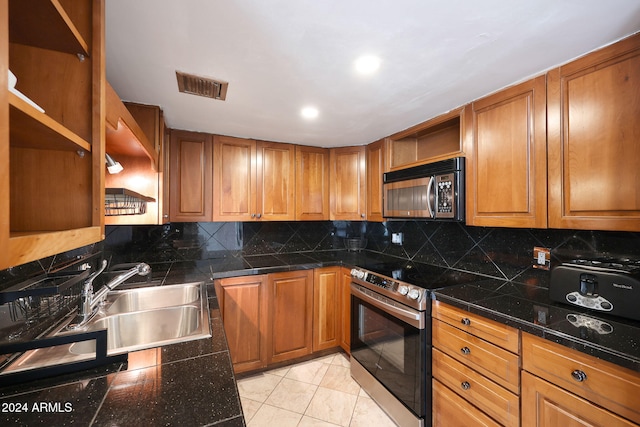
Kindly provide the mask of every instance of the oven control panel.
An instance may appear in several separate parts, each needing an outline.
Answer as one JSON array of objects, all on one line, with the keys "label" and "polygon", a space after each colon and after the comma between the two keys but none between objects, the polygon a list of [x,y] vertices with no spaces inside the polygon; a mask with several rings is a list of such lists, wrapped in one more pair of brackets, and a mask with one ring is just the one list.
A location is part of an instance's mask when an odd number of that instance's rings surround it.
[{"label": "oven control panel", "polygon": [[400,302],[403,298],[407,298],[411,300],[416,300],[420,299],[426,291],[422,288],[390,279],[358,268],[351,269],[352,278],[386,290],[397,297]]}]

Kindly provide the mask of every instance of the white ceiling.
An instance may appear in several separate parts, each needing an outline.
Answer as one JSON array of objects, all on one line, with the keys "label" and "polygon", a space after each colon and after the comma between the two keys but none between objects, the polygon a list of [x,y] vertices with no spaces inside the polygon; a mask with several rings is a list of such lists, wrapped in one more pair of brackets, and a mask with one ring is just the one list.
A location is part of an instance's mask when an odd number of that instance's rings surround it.
[{"label": "white ceiling", "polygon": [[[106,0],[107,78],[121,98],[129,101],[157,105],[163,109],[168,127],[324,147],[367,144],[560,64],[640,30],[640,0],[232,0]],[[177,92],[176,70],[230,82],[226,102]],[[353,63],[362,54],[376,54],[383,60],[377,74],[363,78],[354,71]],[[321,114],[313,122],[300,117],[301,107],[315,105]]]}]

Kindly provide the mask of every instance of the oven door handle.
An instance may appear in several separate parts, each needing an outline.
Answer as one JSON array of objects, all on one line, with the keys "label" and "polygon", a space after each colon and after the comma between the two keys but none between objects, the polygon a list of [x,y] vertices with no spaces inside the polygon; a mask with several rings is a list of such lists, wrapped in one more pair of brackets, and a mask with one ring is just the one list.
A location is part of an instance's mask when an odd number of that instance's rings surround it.
[{"label": "oven door handle", "polygon": [[425,329],[425,314],[422,312],[416,311],[409,309],[405,309],[392,305],[386,303],[362,291],[357,285],[352,283],[351,288],[351,293],[366,302],[394,316],[408,324],[419,329]]}]

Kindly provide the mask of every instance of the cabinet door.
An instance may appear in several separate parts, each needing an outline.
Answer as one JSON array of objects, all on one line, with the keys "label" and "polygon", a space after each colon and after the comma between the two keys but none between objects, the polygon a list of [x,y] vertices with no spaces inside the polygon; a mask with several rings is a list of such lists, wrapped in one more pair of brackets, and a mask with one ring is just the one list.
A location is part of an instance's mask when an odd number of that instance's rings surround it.
[{"label": "cabinet door", "polygon": [[501,426],[475,407],[436,380],[433,380],[433,392],[432,425],[435,427],[465,427],[474,426],[499,427]]},{"label": "cabinet door", "polygon": [[314,270],[313,285],[313,352],[339,346],[339,336],[340,330],[339,323],[341,319],[339,311],[339,297],[341,289],[340,283],[342,276],[340,267],[327,267]]},{"label": "cabinet door", "polygon": [[595,426],[602,427],[632,427],[637,425],[599,407],[569,392],[526,372],[522,372],[522,393],[521,397],[522,413],[522,427],[591,427]]},{"label": "cabinet door", "polygon": [[473,103],[473,138],[467,149],[467,225],[480,226],[547,228],[546,131],[546,76],[540,76],[480,100]]},{"label": "cabinet door", "polygon": [[313,286],[312,288],[313,270],[303,270],[291,272],[276,273],[268,275],[269,303],[269,349],[267,361],[269,364],[283,361],[310,354],[312,349]]},{"label": "cabinet door", "polygon": [[216,291],[234,370],[237,373],[261,368],[266,366],[267,360],[267,300],[265,292],[266,276],[262,275],[215,280]]},{"label": "cabinet door", "polygon": [[340,347],[348,354],[350,354],[351,319],[351,290],[350,292],[351,279],[350,270],[347,268],[342,268],[341,271],[339,300],[339,313],[340,317],[339,326],[340,330],[339,334],[340,340]]},{"label": "cabinet door", "polygon": [[329,212],[329,190],[330,186],[329,179],[329,149],[305,146],[296,146],[296,220],[328,220],[330,215]]},{"label": "cabinet door", "polygon": [[171,131],[170,161],[170,220],[182,222],[197,221],[211,221],[212,213],[212,144],[210,135],[202,133],[183,131]]},{"label": "cabinet door", "polygon": [[383,196],[382,181],[385,170],[385,141],[381,140],[371,144],[366,147],[366,170],[367,182],[366,180],[367,195],[366,199],[367,203],[367,220],[383,222]]},{"label": "cabinet door", "polygon": [[257,183],[256,218],[267,220],[295,220],[295,146],[291,144],[257,142]]},{"label": "cabinet door", "polygon": [[637,97],[640,92],[640,38],[639,34],[583,57],[548,73],[548,131],[549,227],[557,228],[640,231],[640,176],[638,166],[640,162],[640,120],[640,104]]},{"label": "cabinet door", "polygon": [[250,221],[256,218],[256,142],[252,140],[215,135],[214,140],[214,162],[213,221]]},{"label": "cabinet door", "polygon": [[330,175],[331,187],[331,200],[330,198],[331,211],[330,220],[366,220],[366,169],[365,146],[360,147],[349,147],[330,149],[330,155],[331,171]]}]

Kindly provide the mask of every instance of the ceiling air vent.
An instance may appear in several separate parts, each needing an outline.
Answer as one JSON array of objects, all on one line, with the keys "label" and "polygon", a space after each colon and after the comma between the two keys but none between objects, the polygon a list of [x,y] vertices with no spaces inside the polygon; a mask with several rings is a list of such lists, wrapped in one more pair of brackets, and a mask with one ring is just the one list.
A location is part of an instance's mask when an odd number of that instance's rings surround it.
[{"label": "ceiling air vent", "polygon": [[227,91],[228,83],[212,79],[184,73],[176,71],[178,86],[180,92],[206,97],[221,100],[225,100]]}]

